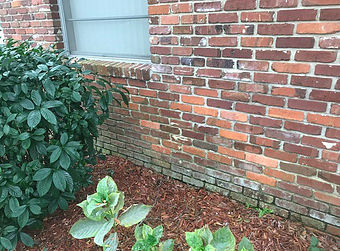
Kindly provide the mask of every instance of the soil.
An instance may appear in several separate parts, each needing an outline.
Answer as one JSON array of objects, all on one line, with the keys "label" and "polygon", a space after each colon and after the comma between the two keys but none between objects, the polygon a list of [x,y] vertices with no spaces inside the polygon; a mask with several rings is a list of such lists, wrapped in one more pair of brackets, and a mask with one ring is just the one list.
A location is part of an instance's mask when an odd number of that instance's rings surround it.
[{"label": "soil", "polygon": [[[227,224],[235,235],[238,243],[243,236],[249,237],[254,246],[255,250],[262,251],[285,250],[307,250],[312,235],[316,236],[320,241],[319,246],[327,250],[339,250],[340,244],[340,239],[303,226],[299,223],[295,222],[270,214],[260,217],[255,209],[248,209],[242,204],[231,200],[222,195],[193,187],[160,174],[148,169],[136,166],[132,162],[116,157],[108,157],[107,160],[94,167],[93,174],[93,185],[81,190],[77,195],[77,200],[69,205],[69,211],[58,211],[44,220],[44,229],[39,232],[31,232],[37,245],[32,248],[23,248],[19,246],[17,250],[76,251],[87,251],[102,250],[95,246],[93,240],[74,240],[69,233],[70,228],[78,219],[83,217],[82,210],[76,204],[86,199],[86,195],[94,193],[98,181],[107,175],[111,175],[117,184],[120,191],[125,192],[125,203],[126,207],[132,204],[143,203],[154,207],[144,222],[154,227],[162,224],[164,228],[164,240],[171,238],[175,240],[175,250],[188,250],[185,240],[185,232],[194,230],[208,224],[212,232]],[[119,227],[119,250],[130,250],[135,241],[133,234],[134,227],[128,228]]]}]

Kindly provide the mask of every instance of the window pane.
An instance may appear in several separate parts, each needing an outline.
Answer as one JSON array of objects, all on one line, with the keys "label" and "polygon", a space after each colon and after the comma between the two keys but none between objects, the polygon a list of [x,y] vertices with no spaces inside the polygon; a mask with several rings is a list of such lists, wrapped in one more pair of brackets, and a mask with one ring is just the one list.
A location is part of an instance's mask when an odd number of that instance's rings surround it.
[{"label": "window pane", "polygon": [[103,18],[120,16],[133,16],[148,15],[147,7],[148,5],[147,0],[66,0],[64,5],[66,10],[70,11],[65,11],[66,19],[79,19],[86,18],[84,19],[93,18]]},{"label": "window pane", "polygon": [[77,21],[69,22],[68,29],[69,33],[70,49],[71,53],[76,54],[102,56],[125,57],[134,58],[141,58],[148,59],[150,54],[149,47],[149,41],[147,32],[148,30],[148,19],[138,19],[136,20],[122,20],[110,21],[106,20],[102,21]]}]

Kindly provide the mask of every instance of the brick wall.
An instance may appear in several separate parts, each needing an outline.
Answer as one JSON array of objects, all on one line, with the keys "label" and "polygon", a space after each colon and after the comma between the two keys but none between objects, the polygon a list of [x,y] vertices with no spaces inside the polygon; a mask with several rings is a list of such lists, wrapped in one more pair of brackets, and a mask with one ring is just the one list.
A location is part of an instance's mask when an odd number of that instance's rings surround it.
[{"label": "brick wall", "polygon": [[0,0],[0,23],[4,31],[5,38],[12,38],[16,40],[24,40],[30,38],[40,44],[47,46],[51,44],[56,44],[59,48],[63,47],[62,40],[63,42],[58,10],[57,0]]},{"label": "brick wall", "polygon": [[104,126],[98,144],[105,152],[120,155],[137,163],[193,185],[222,193],[234,199],[257,206],[272,208],[277,214],[300,221],[315,228],[339,235],[340,219],[340,66],[340,0],[228,0],[224,1],[164,0],[149,0],[150,32],[152,69],[151,80],[146,77],[141,78],[130,70],[145,66],[127,65],[122,69],[119,64],[97,61],[88,61],[85,67],[128,87],[131,94],[131,103],[129,108],[112,107],[111,117]]}]

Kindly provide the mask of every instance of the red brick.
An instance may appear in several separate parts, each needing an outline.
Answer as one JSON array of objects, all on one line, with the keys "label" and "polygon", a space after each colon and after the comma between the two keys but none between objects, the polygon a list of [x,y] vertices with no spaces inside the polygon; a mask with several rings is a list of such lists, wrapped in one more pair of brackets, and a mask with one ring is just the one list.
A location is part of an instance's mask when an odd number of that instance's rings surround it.
[{"label": "red brick", "polygon": [[311,168],[299,165],[288,163],[281,162],[280,165],[280,169],[284,170],[288,172],[299,174],[301,174],[305,176],[314,176],[318,173],[317,172],[314,168]]},{"label": "red brick", "polygon": [[238,86],[238,90],[244,92],[262,93],[267,93],[268,91],[268,87],[267,85],[252,83],[239,83]]},{"label": "red brick", "polygon": [[317,10],[311,9],[299,9],[301,8],[294,10],[282,10],[278,11],[277,17],[277,21],[279,22],[296,21],[314,21],[316,20]]},{"label": "red brick", "polygon": [[340,105],[334,104],[331,106],[331,114],[338,115],[340,115]]},{"label": "red brick", "polygon": [[152,54],[166,55],[170,55],[171,53],[171,48],[169,47],[153,46],[150,49]]},{"label": "red brick", "polygon": [[235,110],[244,112],[254,114],[265,115],[266,111],[266,108],[263,106],[253,105],[241,103],[237,103],[235,107]]},{"label": "red brick", "polygon": [[218,114],[218,110],[216,109],[201,107],[195,106],[194,108],[194,112],[201,115],[211,116],[216,117]]},{"label": "red brick", "polygon": [[209,58],[207,61],[207,65],[208,67],[219,68],[233,68],[234,62],[233,60],[227,59],[221,59],[213,58]]},{"label": "red brick", "polygon": [[331,183],[340,185],[340,176],[335,174],[322,171],[318,173],[318,177],[322,179]]},{"label": "red brick", "polygon": [[241,151],[246,152],[248,152],[256,154],[262,154],[263,152],[261,147],[254,145],[237,142],[234,142],[234,148]]},{"label": "red brick", "polygon": [[254,77],[254,81],[259,82],[261,82],[273,84],[287,84],[288,82],[288,77],[287,75],[268,73],[259,73],[255,72]]},{"label": "red brick", "polygon": [[244,47],[271,47],[273,43],[273,38],[269,37],[242,37],[241,41],[241,45]]},{"label": "red brick", "polygon": [[216,97],[218,96],[218,92],[215,90],[210,89],[206,88],[195,88],[194,91],[195,94],[197,95],[209,97]]},{"label": "red brick", "polygon": [[[285,143],[283,149],[286,151],[293,153],[295,153],[307,156],[313,157],[317,157],[318,155],[318,150],[317,150],[314,148],[307,147],[301,146],[296,145],[288,143]],[[298,162],[301,164],[304,164],[302,163]]]},{"label": "red brick", "polygon": [[213,14],[209,14],[209,23],[231,23],[238,22],[238,17],[237,13],[215,13]]},{"label": "red brick", "polygon": [[173,55],[189,56],[192,55],[193,49],[191,48],[175,47],[173,49]]},{"label": "red brick", "polygon": [[340,38],[336,37],[321,37],[320,40],[319,44],[320,48],[335,49],[340,49]]},{"label": "red brick", "polygon": [[252,98],[252,101],[256,103],[259,103],[272,106],[276,106],[283,107],[285,103],[285,102],[284,98],[275,97],[264,95],[258,94],[254,94]]},{"label": "red brick", "polygon": [[182,83],[184,84],[198,86],[204,86],[205,84],[205,79],[198,78],[188,77],[183,77]]},{"label": "red brick", "polygon": [[192,110],[192,106],[190,105],[183,104],[175,102],[172,102],[170,105],[170,109],[175,110],[179,110],[185,112],[191,112]]},{"label": "red brick", "polygon": [[198,148],[184,145],[183,147],[183,151],[189,153],[193,155],[199,156],[204,158],[205,156],[205,151],[202,150]]},{"label": "red brick", "polygon": [[336,153],[331,151],[323,150],[322,153],[322,159],[334,162],[340,163],[340,153]]},{"label": "red brick", "polygon": [[247,133],[250,134],[256,135],[263,134],[264,132],[263,128],[258,126],[247,125],[247,124],[236,123],[234,126],[234,130]]},{"label": "red brick", "polygon": [[245,153],[241,151],[237,151],[232,149],[221,146],[218,146],[218,152],[224,155],[226,155],[239,159],[245,159]]},{"label": "red brick", "polygon": [[260,155],[251,153],[246,153],[246,160],[261,165],[274,168],[278,167],[278,160],[277,160]]},{"label": "red brick", "polygon": [[269,108],[268,115],[272,117],[281,118],[291,120],[303,121],[304,119],[304,113],[302,112],[289,110],[285,109],[275,108]]},{"label": "red brick", "polygon": [[219,80],[209,80],[208,84],[210,88],[211,88],[221,89],[230,90],[234,89],[235,83],[235,82]]},{"label": "red brick", "polygon": [[195,48],[194,51],[194,55],[196,56],[213,57],[218,57],[222,54],[221,53],[219,49],[207,48]]},{"label": "red brick", "polygon": [[312,193],[311,189],[309,188],[305,188],[294,184],[288,183],[281,181],[278,182],[278,187],[285,190],[285,191],[289,191],[295,193],[293,194],[298,194],[307,197],[311,197]]},{"label": "red brick", "polygon": [[309,73],[310,69],[310,65],[309,64],[295,63],[288,63],[274,62],[272,65],[272,69],[277,72],[284,73],[294,73],[296,74]]},{"label": "red brick", "polygon": [[241,21],[244,22],[272,22],[273,20],[273,18],[274,12],[242,12],[241,15]]},{"label": "red brick", "polygon": [[210,152],[208,154],[208,159],[212,159],[211,160],[219,162],[225,164],[230,165],[232,164],[232,160],[230,158],[223,156]]},{"label": "red brick", "polygon": [[294,25],[292,24],[259,24],[258,27],[258,34],[265,35],[292,35],[293,33]]},{"label": "red brick", "polygon": [[222,76],[222,72],[221,70],[209,69],[199,69],[198,71],[197,69],[196,75],[200,77],[207,77],[220,78]]},{"label": "red brick", "polygon": [[209,39],[209,46],[218,47],[233,47],[237,46],[237,37],[213,37]]},{"label": "red brick", "polygon": [[229,129],[231,128],[231,122],[227,121],[214,118],[208,118],[207,120],[207,124],[210,125],[219,127]]},{"label": "red brick", "polygon": [[192,114],[186,113],[185,112],[182,116],[182,119],[185,120],[193,122],[202,123],[204,123],[205,119],[205,117]]},{"label": "red brick", "polygon": [[161,16],[161,24],[164,25],[170,25],[179,24],[179,16]]},{"label": "red brick", "polygon": [[168,64],[177,65],[181,62],[179,62],[179,57],[164,57],[164,55],[161,59],[162,64]]},{"label": "red brick", "polygon": [[282,120],[277,120],[265,117],[260,117],[250,116],[250,123],[253,124],[259,125],[267,127],[281,128],[282,124]]},{"label": "red brick", "polygon": [[221,118],[226,118],[224,119],[239,121],[243,122],[247,122],[248,120],[248,115],[246,114],[241,113],[232,111],[221,111],[220,114]]},{"label": "red brick", "polygon": [[293,162],[293,163],[297,162],[297,154],[289,153],[281,151],[268,148],[266,148],[264,154],[266,156],[276,159],[285,160],[283,161]]},{"label": "red brick", "polygon": [[307,134],[320,135],[321,133],[321,129],[323,129],[319,126],[312,125],[289,121],[285,121],[285,125],[284,128],[288,130],[290,130],[302,132]]},{"label": "red brick", "polygon": [[300,164],[309,166],[314,167],[318,169],[327,171],[332,172],[336,172],[337,170],[337,164],[324,161],[316,159],[312,159],[300,157],[299,162]]},{"label": "red brick", "polygon": [[334,65],[317,65],[315,69],[315,74],[318,75],[322,75],[331,76],[340,77],[340,66]]},{"label": "red brick", "polygon": [[310,99],[317,100],[340,103],[340,91],[327,91],[317,90],[313,90],[310,94]]},{"label": "red brick", "polygon": [[174,67],[174,73],[178,75],[192,76],[194,72],[194,68],[188,67]]},{"label": "red brick", "polygon": [[183,15],[181,18],[181,23],[184,24],[205,24],[207,19],[206,15],[204,14],[200,14],[198,15]]},{"label": "red brick", "polygon": [[195,34],[200,35],[217,35],[222,34],[223,30],[222,25],[209,25],[207,26],[196,26],[195,29]]},{"label": "red brick", "polygon": [[310,6],[327,5],[336,5],[340,4],[340,0],[303,0],[302,3],[305,6]]},{"label": "red brick", "polygon": [[327,20],[331,21],[340,20],[340,8],[334,8],[330,9],[322,9],[320,13],[320,20]]},{"label": "red brick", "polygon": [[160,15],[169,14],[170,12],[170,5],[150,5],[148,8],[148,14],[151,15]]},{"label": "red brick", "polygon": [[283,180],[289,182],[294,182],[295,178],[295,175],[289,174],[276,169],[273,169],[267,168],[264,170],[264,174],[267,175]]},{"label": "red brick", "polygon": [[300,23],[298,24],[297,25],[297,31],[295,31],[299,34],[331,34],[336,33],[340,31],[340,23]]},{"label": "red brick", "polygon": [[199,105],[204,105],[205,101],[204,98],[201,97],[191,96],[182,95],[181,98],[182,102],[187,103]]},{"label": "red brick", "polygon": [[180,44],[183,46],[205,46],[207,42],[206,43],[207,39],[204,37],[181,37],[180,40]]},{"label": "red brick", "polygon": [[285,87],[273,87],[272,90],[272,94],[275,95],[286,96],[291,97],[295,97],[304,98],[306,94],[306,90],[302,89],[291,88]]},{"label": "red brick", "polygon": [[340,235],[340,228],[336,227],[337,226],[327,225],[326,232],[339,237]]},{"label": "red brick", "polygon": [[315,39],[311,37],[278,37],[276,41],[276,47],[279,48],[312,48],[314,47]]},{"label": "red brick", "polygon": [[324,88],[328,89],[331,88],[332,83],[332,79],[330,78],[309,77],[305,76],[299,76],[293,75],[291,79],[291,85],[303,86],[307,87]]},{"label": "red brick", "polygon": [[207,104],[209,107],[213,107],[225,109],[230,110],[232,106],[232,102],[228,101],[221,100],[217,99],[207,99]]},{"label": "red brick", "polygon": [[221,3],[220,1],[216,1],[214,2],[200,3],[196,3],[194,4],[194,8],[195,12],[211,12],[220,11],[222,7],[221,8]]},{"label": "red brick", "polygon": [[237,92],[223,91],[221,93],[221,98],[224,99],[240,101],[249,101],[250,98],[248,94],[244,93]]},{"label": "red brick", "polygon": [[182,57],[181,60],[181,64],[184,65],[190,66],[203,67],[205,66],[205,59],[203,58],[184,57]]},{"label": "red brick", "polygon": [[288,104],[288,108],[296,109],[301,110],[311,111],[320,112],[325,112],[327,108],[327,103],[311,101],[307,100],[289,99]]},{"label": "red brick", "polygon": [[340,206],[340,197],[335,197],[331,195],[326,194],[316,191],[315,190],[314,195],[317,200],[320,200],[328,203],[333,205]]},{"label": "red brick", "polygon": [[340,117],[334,117],[325,115],[325,116],[317,114],[308,114],[307,117],[307,121],[313,123],[318,124],[335,127],[340,127]]},{"label": "red brick", "polygon": [[248,49],[225,49],[224,51],[223,49],[222,55],[223,57],[234,58],[251,58],[252,56],[252,50]]},{"label": "red brick", "polygon": [[293,201],[299,204],[306,206],[310,208],[312,208],[316,209],[320,211],[327,212],[329,208],[330,207],[326,204],[315,201],[317,200],[311,199],[307,199],[302,197],[296,196],[294,196],[293,199]]},{"label": "red brick", "polygon": [[174,84],[170,85],[170,88],[169,88],[171,92],[183,93],[187,94],[191,94],[191,88],[190,86],[180,85],[175,85]]},{"label": "red brick", "polygon": [[310,51],[298,50],[295,55],[295,60],[297,61],[316,62],[330,63],[335,61],[337,56],[337,53],[332,51]]},{"label": "red brick", "polygon": [[169,155],[171,154],[171,150],[168,148],[162,146],[156,145],[152,145],[152,149],[155,151]]},{"label": "red brick", "polygon": [[260,0],[260,7],[263,8],[283,8],[296,7],[297,5],[297,0]]},{"label": "red brick", "polygon": [[268,137],[278,139],[287,142],[299,143],[300,139],[300,134],[291,132],[287,132],[280,130],[276,130],[267,128],[266,130],[266,134],[264,134]]},{"label": "red brick", "polygon": [[274,186],[276,185],[276,181],[275,179],[262,174],[259,174],[251,172],[246,172],[246,174],[247,178],[253,180],[270,186]]},{"label": "red brick", "polygon": [[327,183],[322,182],[312,179],[300,176],[297,176],[297,183],[301,185],[307,186],[318,190],[320,191],[329,192],[333,192],[333,189],[331,185]]},{"label": "red brick", "polygon": [[340,141],[340,130],[335,129],[331,128],[328,128],[326,132],[326,137],[330,138],[339,139]]},{"label": "red brick", "polygon": [[160,37],[160,44],[163,45],[178,45],[178,37],[167,36],[165,37]]},{"label": "red brick", "polygon": [[172,13],[186,13],[191,12],[193,11],[192,6],[192,4],[190,3],[181,3],[177,4],[173,4],[172,7]]},{"label": "red brick", "polygon": [[263,60],[269,60],[284,61],[288,61],[290,60],[291,52],[289,51],[284,51],[270,50],[267,50],[263,51],[256,51],[256,59]]},{"label": "red brick", "polygon": [[173,29],[173,34],[193,34],[193,31],[192,26],[174,26]]},{"label": "red brick", "polygon": [[229,35],[232,34],[238,34],[249,35],[253,35],[254,33],[254,25],[242,25],[235,24],[231,25],[224,25],[224,29],[225,33]]},{"label": "red brick", "polygon": [[223,137],[234,140],[242,141],[247,142],[248,140],[248,135],[243,133],[236,132],[222,129],[220,129],[220,136]]},{"label": "red brick", "polygon": [[224,7],[224,10],[228,11],[229,10],[246,10],[255,9],[256,7],[256,0],[227,0]]},{"label": "red brick", "polygon": [[279,148],[280,144],[280,141],[272,140],[273,139],[264,138],[256,136],[250,136],[250,142],[254,144],[268,147],[275,148],[275,149]]}]

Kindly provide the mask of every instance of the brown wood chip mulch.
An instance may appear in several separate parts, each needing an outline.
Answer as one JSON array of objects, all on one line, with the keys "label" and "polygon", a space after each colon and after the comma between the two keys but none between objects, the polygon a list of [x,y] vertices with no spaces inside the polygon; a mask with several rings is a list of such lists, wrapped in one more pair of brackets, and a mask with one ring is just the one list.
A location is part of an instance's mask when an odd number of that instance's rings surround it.
[{"label": "brown wood chip mulch", "polygon": [[[93,194],[98,181],[107,175],[114,173],[113,177],[117,184],[120,191],[125,191],[126,206],[138,203],[142,203],[154,206],[145,222],[153,227],[163,223],[164,229],[164,239],[170,238],[175,239],[175,250],[188,250],[185,240],[185,232],[199,228],[206,224],[214,231],[225,224],[229,225],[238,243],[244,235],[251,240],[256,250],[260,251],[293,250],[307,250],[312,234],[320,240],[320,246],[326,250],[339,250],[340,239],[331,236],[305,227],[298,223],[290,221],[274,215],[267,215],[261,218],[257,217],[259,213],[252,209],[248,209],[242,204],[230,200],[218,194],[195,188],[152,171],[148,169],[139,167],[124,159],[116,157],[109,157],[106,161],[99,164],[93,169],[93,185],[79,192],[76,202],[72,203],[67,211],[58,211],[53,215],[45,219],[43,230],[34,234],[34,238],[37,244],[34,248],[18,248],[18,250],[41,250],[56,251],[63,250],[72,251],[101,250],[94,245],[93,240],[74,240],[68,232],[72,225],[83,216],[81,209],[76,204],[85,199],[87,194]],[[133,236],[134,226],[128,229],[119,228],[119,250],[130,250],[135,240]]]}]

